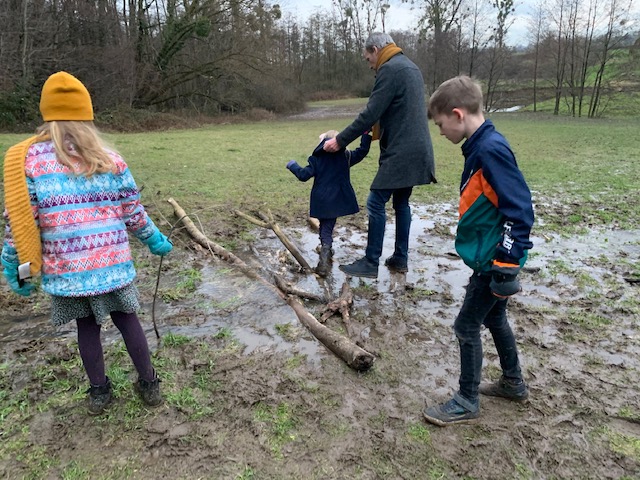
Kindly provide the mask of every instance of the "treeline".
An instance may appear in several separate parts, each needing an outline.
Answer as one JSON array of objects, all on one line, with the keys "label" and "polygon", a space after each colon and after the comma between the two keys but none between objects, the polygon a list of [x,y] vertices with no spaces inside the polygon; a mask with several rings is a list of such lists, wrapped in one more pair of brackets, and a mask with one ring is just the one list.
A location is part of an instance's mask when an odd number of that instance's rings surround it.
[{"label": "treeline", "polygon": [[[361,47],[369,31],[383,30],[389,5],[380,0],[335,0],[332,12],[319,12],[304,22],[282,11],[278,4],[259,0],[0,0],[0,128],[17,128],[37,121],[39,88],[50,73],[63,69],[79,77],[92,91],[96,112],[108,112],[124,108],[158,111],[185,111],[206,115],[245,111],[256,107],[279,113],[299,110],[309,98],[346,94],[368,95],[374,77],[362,59]],[[540,93],[555,98],[557,114],[561,103],[569,104],[572,115],[598,116],[607,87],[624,79],[626,68],[617,67],[613,76],[609,68],[616,51],[632,72],[639,44],[626,29],[631,5],[612,0],[605,4],[592,0],[540,0],[531,19],[529,44],[516,52],[504,42],[513,20],[513,0],[417,0],[417,29],[391,33],[397,43],[423,70],[427,94],[445,79],[464,72],[484,81],[487,107],[504,106],[507,94],[513,102],[513,85],[525,85],[531,96],[527,103],[538,102]]]}]

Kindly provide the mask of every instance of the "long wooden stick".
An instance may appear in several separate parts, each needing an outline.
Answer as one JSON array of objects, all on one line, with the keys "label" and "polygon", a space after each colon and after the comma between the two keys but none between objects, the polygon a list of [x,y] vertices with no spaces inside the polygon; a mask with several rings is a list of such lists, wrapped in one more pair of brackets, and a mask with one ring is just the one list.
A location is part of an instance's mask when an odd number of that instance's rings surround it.
[{"label": "long wooden stick", "polygon": [[234,209],[235,214],[251,223],[264,228],[268,228],[272,230],[301,266],[305,270],[309,272],[313,271],[313,270],[294,244],[289,239],[276,222],[270,212],[268,216],[261,213],[262,220],[256,218],[243,212]]},{"label": "long wooden stick", "polygon": [[260,213],[260,217],[267,222],[270,229],[272,230],[303,268],[305,271],[312,272],[313,270],[297,248],[289,239],[276,222],[270,210],[268,210],[266,215]]},{"label": "long wooden stick", "polygon": [[202,233],[198,229],[185,212],[173,198],[166,200],[173,206],[175,215],[181,219],[186,230],[193,239],[201,245],[238,268],[249,277],[259,281],[267,286],[292,307],[298,318],[311,332],[319,341],[351,367],[359,371],[365,371],[371,367],[375,359],[374,355],[366,351],[347,338],[337,333],[318,322],[312,314],[308,312],[300,302],[294,296],[289,296],[264,278],[235,255],[216,243],[211,241]]},{"label": "long wooden stick", "polygon": [[274,278],[276,286],[283,292],[303,298],[320,302],[325,302],[326,300],[323,296],[304,291],[293,286],[287,282],[280,276],[274,274]]}]

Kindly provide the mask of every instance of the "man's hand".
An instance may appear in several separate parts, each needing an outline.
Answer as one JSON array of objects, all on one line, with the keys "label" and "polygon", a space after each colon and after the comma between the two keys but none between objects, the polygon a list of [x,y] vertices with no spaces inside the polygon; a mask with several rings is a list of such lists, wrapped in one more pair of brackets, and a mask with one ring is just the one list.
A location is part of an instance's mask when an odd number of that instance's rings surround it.
[{"label": "man's hand", "polygon": [[325,142],[323,146],[323,150],[333,153],[338,151],[339,149],[340,151],[340,147],[335,137],[326,141]]}]

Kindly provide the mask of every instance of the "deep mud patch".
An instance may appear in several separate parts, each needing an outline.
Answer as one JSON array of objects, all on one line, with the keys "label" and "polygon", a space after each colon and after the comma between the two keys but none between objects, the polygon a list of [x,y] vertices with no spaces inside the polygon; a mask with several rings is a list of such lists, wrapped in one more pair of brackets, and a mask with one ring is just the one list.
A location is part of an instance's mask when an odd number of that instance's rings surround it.
[{"label": "deep mud patch", "polygon": [[[443,205],[414,208],[409,272],[405,275],[392,274],[382,266],[377,280],[350,280],[355,297],[351,320],[355,339],[378,357],[372,370],[362,375],[351,370],[311,336],[288,307],[266,287],[244,277],[191,244],[187,238],[176,238],[177,250],[164,260],[156,318],[164,341],[158,347],[151,323],[151,300],[158,260],[141,250],[137,252],[138,284],[145,301],[143,319],[167,401],[160,409],[146,410],[129,387],[136,376],[113,325],[104,330],[107,359],[118,397],[106,416],[87,417],[82,403],[86,381],[77,354],[73,327],[56,331],[47,325],[47,298],[42,294],[26,300],[2,296],[0,388],[2,392],[0,477],[6,478],[321,478],[325,479],[432,478],[638,478],[640,474],[640,304],[637,280],[640,263],[640,231],[594,230],[579,236],[538,236],[522,277],[524,291],[511,302],[509,312],[519,343],[524,372],[532,390],[530,403],[519,405],[497,399],[482,399],[481,418],[472,425],[441,429],[425,423],[420,416],[423,405],[446,400],[456,387],[459,368],[457,343],[451,328],[462,300],[469,272],[454,252],[455,206]],[[254,245],[238,254],[262,272],[277,272],[304,290],[336,298],[344,278],[337,266],[363,255],[366,233],[340,220],[332,276],[326,281],[302,273],[272,233],[257,230]],[[317,235],[305,228],[287,231],[311,264],[317,262]],[[485,379],[497,379],[501,369],[489,333],[485,334]],[[393,224],[389,224],[383,259],[392,251]],[[346,331],[339,316],[326,324],[337,331]],[[324,305],[305,301],[308,310],[318,314]]]}]

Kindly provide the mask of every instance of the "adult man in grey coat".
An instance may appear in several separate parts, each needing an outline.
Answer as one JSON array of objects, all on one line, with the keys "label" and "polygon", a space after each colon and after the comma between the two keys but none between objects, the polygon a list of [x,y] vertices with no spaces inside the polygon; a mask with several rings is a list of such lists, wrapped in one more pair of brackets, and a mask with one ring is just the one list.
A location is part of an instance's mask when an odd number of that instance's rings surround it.
[{"label": "adult man in grey coat", "polygon": [[371,68],[376,71],[376,80],[366,107],[351,124],[339,133],[335,138],[325,142],[324,149],[331,152],[344,148],[374,126],[374,140],[379,126],[380,151],[379,168],[370,188],[367,204],[369,224],[367,245],[364,257],[350,264],[339,266],[347,275],[373,278],[377,278],[379,261],[382,252],[386,220],[385,206],[391,197],[396,219],[396,232],[394,252],[384,263],[391,269],[400,272],[408,272],[408,249],[411,215],[409,200],[414,186],[436,182],[433,151],[428,126],[423,77],[417,66],[407,58],[387,33],[372,33],[366,41],[363,53]]}]

